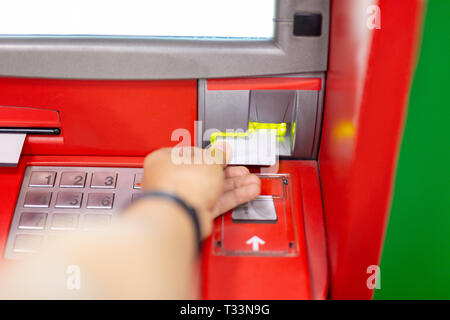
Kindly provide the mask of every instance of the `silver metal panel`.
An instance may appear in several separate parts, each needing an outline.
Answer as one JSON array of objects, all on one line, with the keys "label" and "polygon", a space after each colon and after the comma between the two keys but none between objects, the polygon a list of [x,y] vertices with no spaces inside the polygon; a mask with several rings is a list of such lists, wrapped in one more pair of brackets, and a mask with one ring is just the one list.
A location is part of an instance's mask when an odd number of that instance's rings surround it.
[{"label": "silver metal panel", "polygon": [[[280,77],[320,78],[323,82],[321,91],[305,90],[263,90],[207,91],[207,79],[198,80],[198,115],[200,123],[198,130],[197,145],[205,147],[209,144],[211,129],[218,129],[222,131],[248,128],[248,120],[253,121],[274,123],[287,122],[288,126],[287,135],[280,145],[280,155],[298,159],[317,159],[321,128],[325,87],[325,73],[307,73],[303,74],[275,76]],[[295,124],[295,132],[291,135],[291,128]]]},{"label": "silver metal panel", "polygon": [[[28,253],[38,251],[43,241],[55,241],[58,237],[74,230],[85,230],[90,232],[106,227],[117,216],[122,209],[131,203],[132,196],[138,194],[138,190],[134,189],[135,183],[135,178],[141,176],[143,172],[143,168],[108,168],[86,167],[63,167],[31,166],[26,169],[11,225],[5,251],[5,258],[13,259],[22,257]],[[90,182],[94,174],[100,174],[97,176],[105,178],[105,172],[115,177],[115,189],[99,189],[91,188]],[[35,171],[34,177],[51,172],[55,173],[55,182],[52,187],[45,186],[39,187],[29,187],[31,176]],[[68,178],[67,172],[71,178],[73,173],[84,173],[87,183],[76,189],[68,189],[60,186],[64,185],[61,180]],[[72,195],[77,195],[77,208],[69,203],[74,199]],[[23,207],[25,203],[32,205],[32,209]],[[110,201],[104,202],[106,195]],[[83,201],[78,201],[81,195]],[[56,207],[59,202],[60,208]]]},{"label": "silver metal panel", "polygon": [[312,153],[316,128],[317,117],[318,91],[297,91],[297,103],[298,105],[296,109],[297,113],[295,127],[295,134],[293,144],[292,157],[299,158],[307,158],[311,159],[314,158]]},{"label": "silver metal panel", "polygon": [[269,123],[291,123],[292,121],[293,108],[295,101],[296,91],[292,90],[251,90],[250,107],[250,121]]},{"label": "silver metal panel", "polygon": [[[223,132],[229,129],[241,129],[243,133],[248,130],[249,100],[249,91],[241,90],[237,90],[235,91],[208,91],[208,93],[205,97],[205,103],[208,107],[205,113],[204,126],[209,129],[216,129],[219,131]],[[210,133],[206,138],[210,139]]]},{"label": "silver metal panel", "polygon": [[[171,39],[138,37],[130,38],[108,37],[99,38],[93,37],[0,37],[0,76],[34,77],[45,78],[108,79],[185,79],[248,76],[327,71],[330,0],[277,0],[274,39],[257,41],[237,40]],[[312,12],[321,13],[323,17],[322,35],[318,37],[294,37],[293,32],[293,17],[295,12]]]},{"label": "silver metal panel", "polygon": [[239,221],[243,222],[247,221],[254,222],[277,222],[277,216],[273,199],[272,197],[267,197],[261,196],[250,202],[241,205],[235,208],[232,212],[232,217],[233,221]]},{"label": "silver metal panel", "polygon": [[323,115],[324,104],[326,84],[326,77],[325,73],[322,77],[322,89],[318,96],[317,107],[316,120],[314,132],[314,138],[312,150],[311,158],[315,159],[319,158],[318,157],[320,142],[320,138],[322,129]]}]

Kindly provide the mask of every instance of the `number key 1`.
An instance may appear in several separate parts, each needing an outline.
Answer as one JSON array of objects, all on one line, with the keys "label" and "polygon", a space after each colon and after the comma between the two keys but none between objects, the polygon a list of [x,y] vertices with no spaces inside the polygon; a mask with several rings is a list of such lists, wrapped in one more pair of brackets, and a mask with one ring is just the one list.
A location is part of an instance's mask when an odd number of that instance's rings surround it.
[{"label": "number key 1", "polygon": [[33,171],[29,183],[30,188],[31,187],[53,187],[56,175],[56,172],[37,171]]}]

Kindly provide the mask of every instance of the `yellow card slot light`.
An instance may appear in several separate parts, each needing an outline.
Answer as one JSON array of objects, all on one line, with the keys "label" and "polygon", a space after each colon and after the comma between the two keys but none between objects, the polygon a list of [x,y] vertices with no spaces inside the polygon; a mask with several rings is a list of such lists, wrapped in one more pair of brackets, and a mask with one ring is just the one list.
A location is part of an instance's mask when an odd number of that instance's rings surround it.
[{"label": "yellow card slot light", "polygon": [[273,129],[277,130],[277,137],[284,137],[287,131],[287,123],[266,123],[252,122],[248,122],[248,132],[215,132],[211,134],[211,144],[215,144],[217,137],[247,137],[250,132],[256,132],[257,130],[268,129]]},{"label": "yellow card slot light", "polygon": [[215,132],[211,134],[211,144],[214,144],[216,141],[217,137],[247,137],[249,133],[247,132]]},{"label": "yellow card slot light", "polygon": [[254,122],[250,122],[249,121],[248,126],[250,132],[262,129],[273,129],[277,130],[277,137],[281,137],[285,136],[287,129],[287,124],[285,123],[264,123]]}]

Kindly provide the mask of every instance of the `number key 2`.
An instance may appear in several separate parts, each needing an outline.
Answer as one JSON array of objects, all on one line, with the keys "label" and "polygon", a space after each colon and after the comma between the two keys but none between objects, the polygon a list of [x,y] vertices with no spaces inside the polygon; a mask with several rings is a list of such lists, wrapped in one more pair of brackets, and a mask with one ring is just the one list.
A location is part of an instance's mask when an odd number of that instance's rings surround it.
[{"label": "number key 2", "polygon": [[60,187],[65,188],[83,188],[85,185],[86,176],[86,172],[63,172],[61,177],[60,186]]}]

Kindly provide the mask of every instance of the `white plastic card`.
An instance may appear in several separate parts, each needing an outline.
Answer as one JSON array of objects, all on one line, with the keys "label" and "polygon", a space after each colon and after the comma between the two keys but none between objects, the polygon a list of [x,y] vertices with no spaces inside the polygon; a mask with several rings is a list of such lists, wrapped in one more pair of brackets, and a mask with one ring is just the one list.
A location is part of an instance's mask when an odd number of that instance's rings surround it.
[{"label": "white plastic card", "polygon": [[242,137],[217,137],[216,142],[224,141],[230,144],[232,152],[232,158],[229,164],[232,165],[259,165],[270,166],[275,165],[279,151],[279,147],[277,139],[277,130],[271,129],[261,129],[254,132],[250,132],[248,136]]}]

